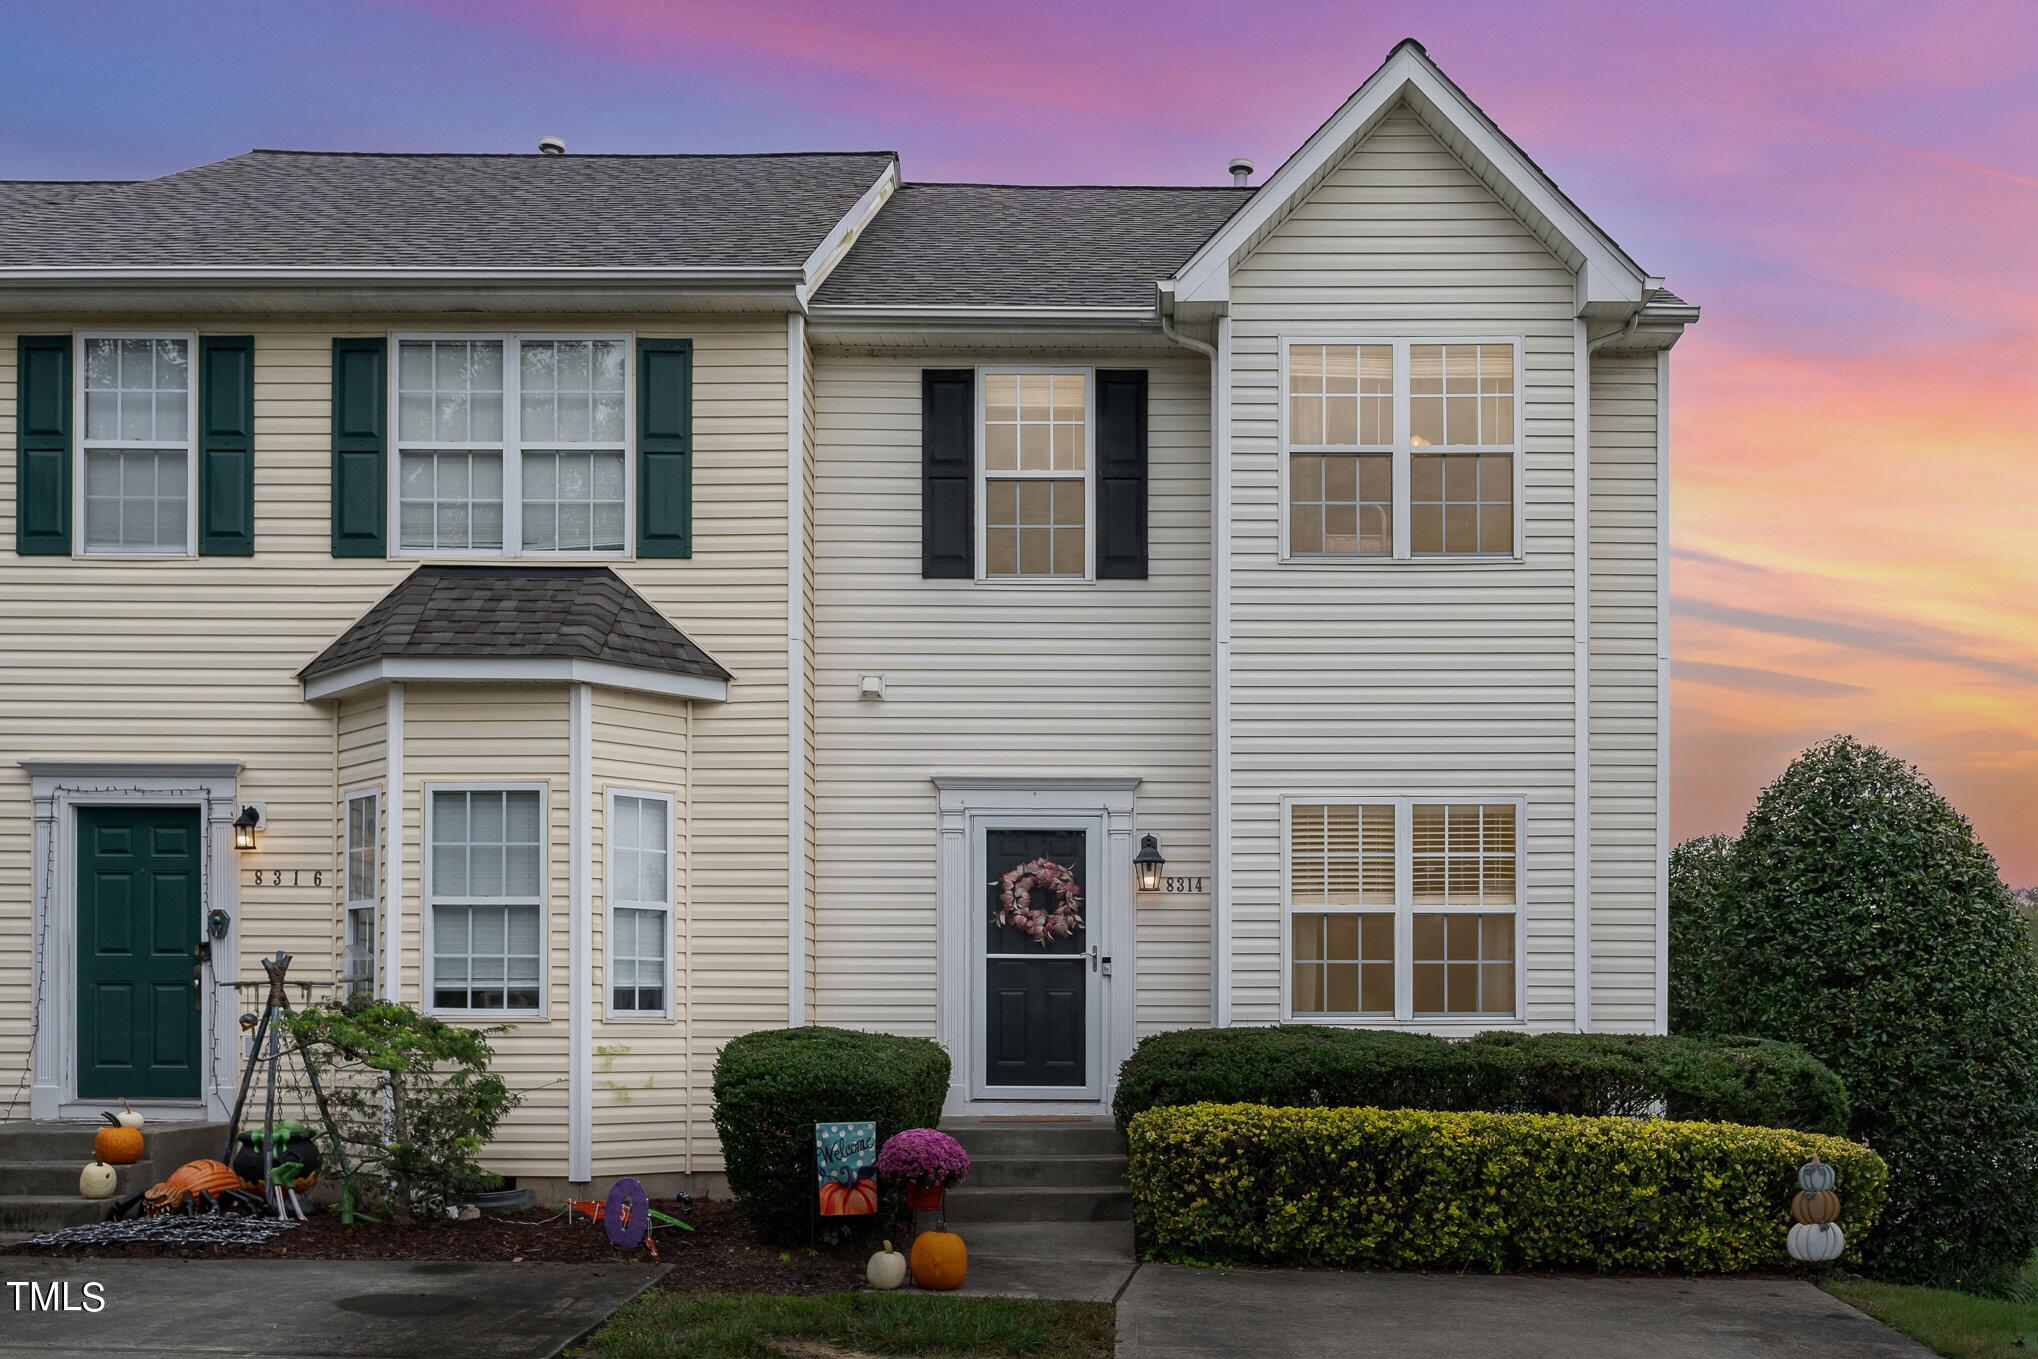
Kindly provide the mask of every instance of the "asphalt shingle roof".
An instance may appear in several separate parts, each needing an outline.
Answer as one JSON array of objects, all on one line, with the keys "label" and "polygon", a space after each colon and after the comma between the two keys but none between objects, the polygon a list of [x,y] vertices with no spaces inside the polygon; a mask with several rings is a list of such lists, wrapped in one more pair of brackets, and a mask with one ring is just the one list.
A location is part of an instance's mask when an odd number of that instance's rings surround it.
[{"label": "asphalt shingle roof", "polygon": [[1155,282],[1168,277],[1250,197],[1251,189],[1111,186],[1025,186],[907,183],[897,191],[814,296],[818,305],[1027,306],[1150,306]]},{"label": "asphalt shingle roof", "polygon": [[701,678],[729,679],[730,673],[691,641],[607,567],[420,565],[298,673],[300,679],[310,679],[377,659],[433,657],[484,658],[556,658],[597,661]]},{"label": "asphalt shingle roof", "polygon": [[891,152],[766,155],[566,155],[366,154],[258,150],[159,178],[48,197],[24,191],[19,210],[0,215],[0,266],[392,268],[535,267],[791,267],[800,266],[894,160]]},{"label": "asphalt shingle roof", "polygon": [[46,204],[65,201],[78,195],[125,187],[132,181],[46,180],[0,180],[0,213],[10,213]]}]

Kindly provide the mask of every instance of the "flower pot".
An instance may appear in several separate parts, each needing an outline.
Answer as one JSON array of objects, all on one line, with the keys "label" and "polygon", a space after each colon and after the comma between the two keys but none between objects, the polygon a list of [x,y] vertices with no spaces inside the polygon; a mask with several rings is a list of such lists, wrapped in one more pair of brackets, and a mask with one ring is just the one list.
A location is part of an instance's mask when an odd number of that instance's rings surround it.
[{"label": "flower pot", "polygon": [[916,1184],[909,1184],[906,1189],[906,1202],[909,1209],[918,1210],[938,1210],[942,1207],[944,1190],[940,1185],[929,1186]]}]

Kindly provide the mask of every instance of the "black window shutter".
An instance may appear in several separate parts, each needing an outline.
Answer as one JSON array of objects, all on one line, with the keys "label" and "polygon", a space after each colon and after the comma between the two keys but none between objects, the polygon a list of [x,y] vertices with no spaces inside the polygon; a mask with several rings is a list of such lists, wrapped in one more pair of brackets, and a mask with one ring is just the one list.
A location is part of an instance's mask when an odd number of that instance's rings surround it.
[{"label": "black window shutter", "polygon": [[691,556],[692,433],[691,410],[693,344],[690,340],[646,340],[639,341],[637,353],[638,413],[637,556],[659,558],[687,558]]},{"label": "black window shutter", "polygon": [[199,421],[198,444],[199,548],[200,555],[254,555],[254,494],[253,377],[254,343],[253,336],[202,336],[199,341]]},{"label": "black window shutter", "polygon": [[1148,570],[1148,373],[1144,370],[1099,370],[1096,375],[1097,405],[1096,439],[1098,484],[1097,575],[1100,579],[1147,579]]},{"label": "black window shutter", "polygon": [[923,370],[922,431],[923,473],[922,530],[923,579],[973,579],[975,574],[973,508],[975,407],[973,370],[927,369]]},{"label": "black window shutter", "polygon": [[381,557],[386,555],[387,393],[387,342],[383,339],[346,337],[333,340],[331,554],[336,557]]},{"label": "black window shutter", "polygon": [[71,389],[72,340],[68,335],[52,336],[22,336],[18,337],[17,436],[17,553],[21,555],[70,555],[72,522]]}]

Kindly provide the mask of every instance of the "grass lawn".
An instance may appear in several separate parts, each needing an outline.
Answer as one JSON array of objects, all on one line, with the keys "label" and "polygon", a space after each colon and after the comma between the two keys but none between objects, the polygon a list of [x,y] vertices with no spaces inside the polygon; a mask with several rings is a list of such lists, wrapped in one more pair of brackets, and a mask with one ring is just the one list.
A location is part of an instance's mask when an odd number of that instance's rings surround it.
[{"label": "grass lawn", "polygon": [[1053,1356],[1071,1359],[1110,1359],[1114,1346],[1113,1312],[1109,1305],[996,1298],[937,1296],[911,1292],[850,1292],[797,1296],[762,1294],[682,1294],[653,1290],[622,1309],[573,1356],[578,1359],[822,1359],[826,1356]]},{"label": "grass lawn", "polygon": [[2025,1268],[2012,1298],[1988,1298],[1951,1290],[1856,1281],[1826,1285],[1829,1292],[1951,1359],[2029,1359],[2038,1353],[2038,1255]]}]

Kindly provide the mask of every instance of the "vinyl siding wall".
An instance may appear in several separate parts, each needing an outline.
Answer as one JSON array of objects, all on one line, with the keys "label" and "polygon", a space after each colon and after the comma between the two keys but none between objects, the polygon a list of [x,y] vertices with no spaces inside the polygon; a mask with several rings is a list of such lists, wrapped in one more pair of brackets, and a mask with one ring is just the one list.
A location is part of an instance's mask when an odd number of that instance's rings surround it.
[{"label": "vinyl siding wall", "polygon": [[[936,772],[1137,773],[1136,833],[1159,834],[1174,873],[1209,872],[1210,672],[1208,363],[1170,348],[1143,354],[944,352],[907,356],[823,350],[816,358],[816,957],[814,961],[817,1021],[933,1037],[938,1031]],[[1147,368],[1150,373],[1150,579],[1077,585],[993,585],[921,578],[921,369],[999,362]],[[1139,1031],[1210,1022],[1208,896],[1145,896],[1136,903],[1136,1012]],[[864,674],[886,677],[884,700],[858,697]]]},{"label": "vinyl siding wall", "polygon": [[[1572,476],[1575,332],[1572,274],[1404,108],[1394,110],[1233,272],[1233,473],[1234,1021],[1268,1023],[1284,1017],[1281,796],[1345,791],[1521,795],[1524,799],[1525,1020],[1534,1028],[1573,1025],[1574,638]],[[1310,336],[1518,337],[1523,356],[1523,561],[1518,563],[1280,563],[1281,341]]]},{"label": "vinyl siding wall", "polygon": [[[334,336],[440,329],[636,332],[695,340],[694,557],[684,561],[616,562],[617,573],[736,676],[727,704],[699,704],[694,730],[693,1026],[682,1069],[688,1088],[702,1088],[721,1040],[754,1028],[784,1024],[786,1009],[786,324],[783,316],[648,319],[554,316],[475,327],[425,318],[262,321],[220,316],[131,327],[256,336],[256,557],[143,560],[14,557],[16,331],[121,330],[118,320],[0,326],[0,561],[5,561],[5,608],[0,608],[0,752],[0,1091],[12,1090],[28,1056],[31,1021],[32,816],[21,758],[240,759],[242,798],[266,802],[270,828],[240,862],[239,975],[258,975],[254,958],[282,947],[299,956],[301,973],[332,976],[337,939],[338,755],[332,707],[303,701],[295,673],[411,570],[412,562],[332,558],[329,533],[331,343]],[[250,869],[269,866],[329,870],[323,886],[252,886]],[[705,1106],[697,1110],[696,1169],[719,1168]],[[505,1142],[518,1165],[536,1164],[520,1133]],[[431,706],[429,686],[410,685],[410,703]]]}]

